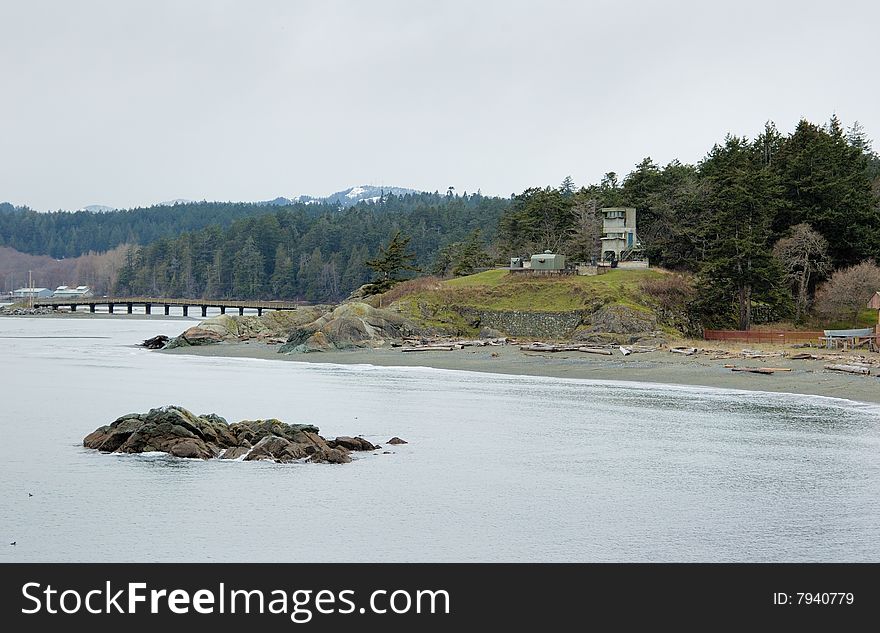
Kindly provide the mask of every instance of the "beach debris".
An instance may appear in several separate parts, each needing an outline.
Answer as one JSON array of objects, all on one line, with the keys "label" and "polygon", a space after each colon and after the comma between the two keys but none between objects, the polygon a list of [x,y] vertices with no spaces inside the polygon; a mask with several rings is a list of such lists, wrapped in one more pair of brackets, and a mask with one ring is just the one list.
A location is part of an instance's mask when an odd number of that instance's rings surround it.
[{"label": "beach debris", "polygon": [[402,343],[392,343],[392,346],[399,348],[401,352],[436,351],[451,351],[458,350],[468,347],[500,346],[508,344],[508,339],[504,337],[491,339],[472,339],[460,340],[438,339],[408,338],[404,338]]},{"label": "beach debris", "polygon": [[554,344],[539,342],[534,342],[527,345],[521,345],[519,350],[533,352],[549,352],[553,353],[562,352],[578,352],[610,356],[613,355],[613,350],[609,347],[601,347],[585,346],[581,344]]},{"label": "beach debris", "polygon": [[822,356],[810,353],[798,353],[789,357],[793,360],[821,360]]},{"label": "beach debris", "polygon": [[850,364],[828,364],[823,367],[827,370],[836,371],[860,375],[870,375],[870,368],[865,366]]},{"label": "beach debris", "polygon": [[584,353],[603,355],[612,356],[614,352],[610,349],[599,348],[589,347],[578,347],[576,351]]},{"label": "beach debris", "polygon": [[619,349],[624,356],[628,356],[628,355],[632,354],[632,349],[628,347],[623,346],[619,346]]},{"label": "beach debris", "polygon": [[756,367],[742,367],[725,365],[725,367],[729,367],[733,372],[745,372],[763,374],[772,374],[778,372],[789,372],[793,370],[790,368]]},{"label": "beach debris", "polygon": [[785,357],[787,353],[785,351],[777,352],[768,352],[756,350],[744,349],[741,352],[742,357],[749,359],[754,359],[774,357]]},{"label": "beach debris", "polygon": [[683,354],[681,355],[691,356],[697,353],[697,348],[693,347],[671,347],[669,350],[670,353]]}]

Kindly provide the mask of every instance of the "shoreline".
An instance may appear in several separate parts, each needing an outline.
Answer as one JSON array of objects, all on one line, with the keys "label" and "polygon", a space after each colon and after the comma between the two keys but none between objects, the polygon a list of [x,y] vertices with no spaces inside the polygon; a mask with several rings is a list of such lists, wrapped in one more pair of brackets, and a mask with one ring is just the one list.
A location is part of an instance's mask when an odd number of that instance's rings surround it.
[{"label": "shoreline", "polygon": [[[404,353],[397,349],[363,349],[292,354],[278,354],[278,346],[253,341],[249,342],[224,342],[219,344],[160,351],[160,353],[218,357],[247,358],[321,364],[366,364],[384,367],[422,367],[458,371],[472,371],[497,374],[664,384],[831,397],[870,403],[880,403],[880,379],[875,376],[863,376],[823,370],[824,361],[780,358],[711,360],[704,356],[688,357],[670,353],[666,350],[630,355],[594,356],[577,352],[538,353],[521,351],[517,345],[475,348],[451,351],[433,351]],[[788,367],[792,370],[769,375],[730,371],[725,364],[740,366]]]}]

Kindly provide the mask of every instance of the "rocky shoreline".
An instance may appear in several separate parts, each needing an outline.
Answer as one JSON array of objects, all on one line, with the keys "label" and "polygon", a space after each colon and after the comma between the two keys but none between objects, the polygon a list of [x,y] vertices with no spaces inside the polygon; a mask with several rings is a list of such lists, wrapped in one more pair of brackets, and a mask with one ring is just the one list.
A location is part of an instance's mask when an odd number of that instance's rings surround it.
[{"label": "rocky shoreline", "polygon": [[[246,420],[230,424],[223,418],[215,414],[196,415],[181,406],[169,405],[141,413],[127,414],[87,435],[83,440],[83,447],[109,453],[130,453],[163,452],[182,458],[209,459],[215,458],[248,461],[266,460],[281,463],[301,462],[342,464],[352,462],[350,452],[376,451],[382,448],[360,437],[341,436],[334,439],[326,439],[320,436],[318,427],[308,424],[287,424],[276,419]],[[392,444],[405,444],[405,440],[395,437],[388,441]]]}]

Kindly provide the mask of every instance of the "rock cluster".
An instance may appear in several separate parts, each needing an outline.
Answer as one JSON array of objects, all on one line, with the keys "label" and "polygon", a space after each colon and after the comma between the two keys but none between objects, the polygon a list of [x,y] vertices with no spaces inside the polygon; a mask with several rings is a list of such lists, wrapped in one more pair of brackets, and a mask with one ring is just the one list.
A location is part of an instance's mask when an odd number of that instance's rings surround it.
[{"label": "rock cluster", "polygon": [[289,311],[272,311],[261,317],[250,315],[245,316],[221,315],[207,319],[188,329],[180,335],[167,342],[164,349],[212,344],[228,341],[239,341],[256,340],[272,343],[282,343],[286,341],[291,331],[305,324],[310,323],[330,309],[326,306],[305,306]]},{"label": "rock cluster", "polygon": [[657,344],[664,342],[665,338],[659,329],[656,315],[649,311],[618,304],[611,304],[602,307],[585,318],[586,326],[577,330],[572,336],[574,340],[596,345],[611,344],[632,344],[636,343]]},{"label": "rock cluster", "polygon": [[12,316],[34,316],[51,315],[53,312],[52,308],[48,307],[30,308],[7,306],[3,306],[0,310],[0,314]]},{"label": "rock cluster", "polygon": [[370,451],[379,448],[363,438],[342,436],[330,441],[320,436],[318,427],[306,424],[287,424],[275,419],[249,420],[228,424],[225,419],[215,414],[196,415],[182,407],[172,405],[153,409],[146,413],[135,413],[122,416],[109,425],[100,427],[85,437],[83,443],[84,447],[105,452],[138,453],[159,451],[181,458],[264,460],[285,463],[300,461],[316,463],[346,463],[351,462],[350,451]]},{"label": "rock cluster", "polygon": [[299,353],[341,349],[380,347],[394,341],[419,334],[420,328],[395,311],[376,308],[364,303],[353,302],[343,304],[313,321],[294,330],[289,337],[287,343],[278,350],[283,353]]}]

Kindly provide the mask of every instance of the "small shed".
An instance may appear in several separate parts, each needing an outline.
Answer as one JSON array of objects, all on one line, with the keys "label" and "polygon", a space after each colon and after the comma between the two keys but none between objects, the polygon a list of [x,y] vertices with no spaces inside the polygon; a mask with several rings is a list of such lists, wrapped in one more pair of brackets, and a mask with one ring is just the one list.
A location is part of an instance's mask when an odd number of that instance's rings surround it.
[{"label": "small shed", "polygon": [[880,310],[880,291],[877,291],[870,299],[867,305],[868,308]]},{"label": "small shed", "polygon": [[532,270],[550,270],[557,271],[565,269],[565,256],[560,254],[555,254],[548,250],[543,253],[532,255],[530,261]]}]

